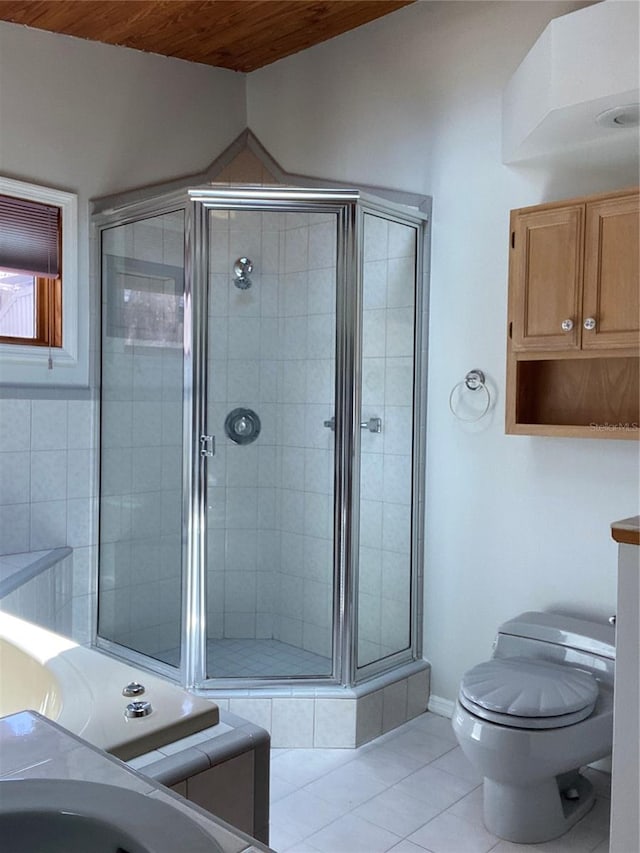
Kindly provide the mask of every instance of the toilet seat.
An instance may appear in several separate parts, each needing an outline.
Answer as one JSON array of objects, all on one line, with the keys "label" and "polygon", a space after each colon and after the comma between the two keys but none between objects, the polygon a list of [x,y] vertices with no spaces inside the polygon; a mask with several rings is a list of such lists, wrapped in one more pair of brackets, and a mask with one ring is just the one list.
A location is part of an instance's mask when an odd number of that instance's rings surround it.
[{"label": "toilet seat", "polygon": [[586,718],[593,712],[599,693],[598,683],[590,673],[571,667],[537,659],[514,658],[496,658],[478,665],[467,672],[462,679],[459,697],[460,704],[474,715],[499,724],[517,728],[530,729],[557,728],[574,724]]}]

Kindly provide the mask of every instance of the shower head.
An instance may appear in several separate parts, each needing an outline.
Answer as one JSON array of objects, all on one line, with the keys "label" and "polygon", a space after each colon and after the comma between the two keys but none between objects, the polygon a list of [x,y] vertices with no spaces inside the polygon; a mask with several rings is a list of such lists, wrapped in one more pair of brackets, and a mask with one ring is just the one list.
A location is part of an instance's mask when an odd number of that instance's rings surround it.
[{"label": "shower head", "polygon": [[240,289],[244,290],[249,289],[252,285],[250,275],[253,270],[253,265],[251,260],[245,257],[241,257],[235,261],[233,270],[236,277],[234,284]]}]

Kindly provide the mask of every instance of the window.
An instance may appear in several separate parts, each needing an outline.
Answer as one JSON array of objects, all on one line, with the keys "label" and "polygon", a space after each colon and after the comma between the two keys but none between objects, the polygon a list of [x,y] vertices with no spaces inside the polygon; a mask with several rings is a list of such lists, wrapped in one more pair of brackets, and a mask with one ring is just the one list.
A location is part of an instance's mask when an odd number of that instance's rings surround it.
[{"label": "window", "polygon": [[77,321],[81,308],[88,319],[88,294],[79,293],[77,274],[77,198],[74,194],[0,177],[0,384],[41,384],[86,385],[88,381],[88,321],[82,329]]},{"label": "window", "polygon": [[27,344],[51,347],[62,347],[62,326],[61,211],[58,206],[0,195],[0,342],[12,344]]}]

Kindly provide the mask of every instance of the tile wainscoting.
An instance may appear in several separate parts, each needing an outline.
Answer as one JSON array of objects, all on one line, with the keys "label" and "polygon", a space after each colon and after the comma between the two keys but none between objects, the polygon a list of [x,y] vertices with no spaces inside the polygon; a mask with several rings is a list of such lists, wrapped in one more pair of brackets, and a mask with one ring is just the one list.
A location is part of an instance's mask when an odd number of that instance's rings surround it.
[{"label": "tile wainscoting", "polygon": [[354,689],[321,687],[302,689],[275,688],[263,691],[256,689],[230,692],[216,691],[212,697],[219,706],[245,718],[269,731],[273,748],[355,748],[394,729],[426,711],[429,693],[430,667],[426,661],[417,661],[397,671],[381,676]]}]

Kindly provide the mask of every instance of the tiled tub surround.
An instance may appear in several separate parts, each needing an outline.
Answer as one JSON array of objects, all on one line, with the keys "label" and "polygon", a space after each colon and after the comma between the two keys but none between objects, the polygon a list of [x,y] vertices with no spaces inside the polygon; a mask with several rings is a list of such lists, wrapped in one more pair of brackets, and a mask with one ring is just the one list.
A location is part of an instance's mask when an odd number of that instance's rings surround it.
[{"label": "tiled tub surround", "polygon": [[0,556],[0,599],[2,599],[37,576],[53,567],[57,564],[62,563],[72,554],[72,549],[66,547],[56,549]]},{"label": "tiled tub surround", "polygon": [[0,610],[34,623],[42,627],[84,643],[90,642],[89,610],[82,601],[79,609],[73,597],[73,591],[75,578],[73,548],[59,548],[54,550],[0,556]]},{"label": "tiled tub surround", "polygon": [[95,553],[94,517],[96,494],[95,448],[95,402],[89,399],[25,399],[1,398],[0,403],[0,556],[19,555],[66,547],[73,548],[73,569],[70,587],[65,589],[71,596],[71,634],[80,642],[88,642],[95,594],[93,564]]},{"label": "tiled tub surround", "polygon": [[128,765],[150,778],[167,786],[177,793],[239,829],[264,842],[268,841],[269,819],[269,782],[270,740],[266,731],[229,712],[221,712],[219,724],[128,761]]},{"label": "tiled tub surround", "polygon": [[[192,695],[162,679],[6,614],[0,614],[0,668],[2,672],[2,689],[0,693],[0,717],[23,709],[34,708],[92,744],[144,771],[148,775],[250,834],[266,841],[268,836],[269,734],[264,730],[228,712],[220,723],[217,704]],[[150,701],[153,711],[148,717],[127,720],[124,716],[125,705],[132,700],[122,695],[122,688],[131,681],[144,683],[145,693],[136,698]]]},{"label": "tiled tub surround", "polygon": [[[113,785],[151,797],[163,803],[167,810],[176,809],[193,820],[222,847],[224,853],[256,853],[270,850],[266,846],[145,776],[141,775],[118,760],[93,747],[54,723],[33,712],[28,711],[0,719],[0,785],[13,779],[58,779],[77,780],[88,783],[95,782]],[[190,853],[186,846],[179,853]]]}]

